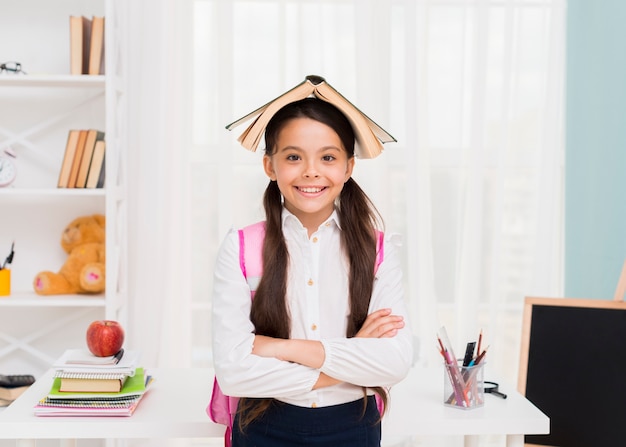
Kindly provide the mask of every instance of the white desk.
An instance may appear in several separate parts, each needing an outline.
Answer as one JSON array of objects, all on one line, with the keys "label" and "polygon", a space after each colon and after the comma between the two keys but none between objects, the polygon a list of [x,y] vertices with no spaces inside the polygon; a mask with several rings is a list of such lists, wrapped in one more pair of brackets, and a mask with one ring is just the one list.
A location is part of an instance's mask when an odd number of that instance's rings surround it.
[{"label": "white desk", "polygon": [[392,434],[396,436],[461,435],[465,436],[465,447],[478,447],[478,435],[506,435],[506,447],[524,447],[524,434],[549,434],[549,418],[511,386],[500,384],[500,390],[509,396],[506,400],[493,395],[486,394],[484,407],[468,410],[448,407],[443,404],[443,367],[426,369],[413,368],[406,380],[392,388],[389,410],[383,421],[383,434]]},{"label": "white desk", "polygon": [[36,402],[47,394],[52,384],[52,371],[48,371],[14,402],[0,414],[0,439],[18,439],[17,446],[35,446],[35,439],[67,438],[78,439],[174,438],[193,438],[224,437],[224,427],[211,422],[205,411],[212,389],[213,371],[208,369],[148,369],[149,373],[155,377],[150,389],[142,399],[132,417],[35,417],[32,410]]},{"label": "white desk", "polygon": [[[89,438],[116,439],[137,438],[198,438],[223,437],[224,427],[211,422],[205,412],[212,388],[213,372],[209,369],[150,369],[150,373],[156,378],[152,387],[142,400],[133,416],[129,418],[117,417],[36,417],[33,413],[33,405],[49,391],[52,381],[52,371],[48,372],[32,386],[10,406],[0,413],[0,439],[17,439],[17,446],[34,446],[37,439],[59,438],[84,439]],[[545,434],[549,432],[549,418],[511,388],[502,389],[510,396],[505,400],[487,394],[484,408],[465,410],[445,407],[442,402],[443,376],[439,368],[429,369],[415,368],[406,380],[392,389],[390,408],[383,422],[383,436],[464,435],[466,446],[476,446],[480,434],[494,434],[507,435],[507,447],[522,447],[524,434]],[[74,445],[70,440],[65,445]]]}]

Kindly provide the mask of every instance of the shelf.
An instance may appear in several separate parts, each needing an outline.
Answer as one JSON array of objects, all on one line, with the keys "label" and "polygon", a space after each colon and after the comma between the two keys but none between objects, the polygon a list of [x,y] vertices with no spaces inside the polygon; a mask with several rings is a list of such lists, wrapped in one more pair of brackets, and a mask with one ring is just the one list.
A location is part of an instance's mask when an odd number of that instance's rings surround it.
[{"label": "shelf", "polygon": [[[105,318],[124,321],[128,302],[126,285],[122,281],[127,275],[127,192],[125,167],[127,143],[127,57],[122,37],[127,36],[127,3],[123,0],[67,0],[61,3],[36,0],[32,2],[14,2],[16,7],[0,15],[0,25],[10,30],[18,26],[24,29],[12,50],[17,58],[22,61],[28,74],[0,73],[0,151],[11,145],[17,154],[18,176],[12,186],[0,188],[0,256],[4,257],[12,242],[16,241],[16,257],[12,274],[12,295],[0,298],[0,364],[5,368],[20,370],[38,364],[47,365],[53,352],[72,341],[91,320]],[[34,276],[41,271],[56,271],[66,264],[67,255],[60,245],[62,231],[76,217],[100,213],[106,217],[106,292],[95,295],[85,294],[41,296],[35,293],[32,285]],[[108,188],[56,188],[67,145],[68,131],[96,129],[106,133],[106,179]],[[68,16],[79,14],[108,17],[105,23],[106,75],[69,75],[69,41]],[[30,22],[32,6],[43,9],[38,23]],[[45,46],[33,31],[43,26],[47,30]]]},{"label": "shelf", "polygon": [[69,87],[104,88],[105,84],[105,75],[0,75],[0,87],[4,86],[9,87],[23,86],[32,87]]},{"label": "shelf", "polygon": [[44,296],[38,295],[33,292],[15,292],[8,296],[0,297],[0,307],[90,307],[105,307],[105,300],[103,295],[96,295],[92,296],[86,295],[60,295]]},{"label": "shelf", "polygon": [[69,196],[79,196],[86,197],[84,196],[104,197],[106,194],[106,189],[102,188],[91,188],[87,189],[83,188],[0,188],[0,196],[56,196],[60,197]]}]

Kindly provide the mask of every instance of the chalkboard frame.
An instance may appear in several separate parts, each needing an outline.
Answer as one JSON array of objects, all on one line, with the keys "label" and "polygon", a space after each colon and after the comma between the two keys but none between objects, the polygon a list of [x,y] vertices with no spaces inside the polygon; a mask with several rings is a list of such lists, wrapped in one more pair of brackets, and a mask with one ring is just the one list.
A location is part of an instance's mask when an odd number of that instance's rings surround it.
[{"label": "chalkboard frame", "polygon": [[[548,312],[555,312],[565,318],[570,312],[581,313],[587,318],[593,319],[606,318],[599,315],[610,316],[607,321],[620,320],[622,316],[626,317],[626,302],[617,298],[621,295],[617,292],[614,300],[566,298],[554,298],[526,297],[524,305],[520,360],[518,379],[518,391],[529,399],[550,417],[551,423],[551,434],[543,436],[526,436],[527,446],[547,446],[560,447],[559,426],[559,416],[563,417],[573,410],[570,403],[564,401],[561,408],[556,390],[554,399],[545,395],[546,389],[552,390],[552,387],[546,387],[544,382],[540,384],[535,383],[547,376],[541,375],[540,379],[529,373],[529,362],[540,358],[545,360],[546,356],[544,350],[554,349],[554,346],[545,348],[545,344],[554,342],[552,340],[539,342],[537,337],[545,336],[545,330],[541,330],[536,326],[546,322],[538,323],[533,326],[533,315],[537,321],[544,321]],[[568,380],[572,380],[571,376],[579,371],[582,380],[587,379],[582,368],[574,368],[570,367],[562,369],[568,374]],[[620,348],[620,352],[626,352],[626,339],[608,340],[611,337],[605,337],[609,342]],[[617,427],[623,427],[624,421],[624,416],[608,410],[609,417],[615,417]],[[532,390],[541,389],[543,393],[540,398],[527,394],[528,388]],[[598,437],[606,436],[605,432],[599,432],[599,427],[591,427],[587,423],[584,430],[598,430]],[[585,358],[586,349],[594,349],[595,346],[580,347],[581,360]],[[612,384],[604,383],[602,390],[611,390]],[[578,414],[587,411],[598,411],[598,409],[582,408]],[[618,322],[613,322],[618,330],[624,330],[622,323],[617,327]],[[566,447],[570,447],[577,442],[570,441]],[[564,343],[559,336],[555,343]],[[553,368],[559,368],[563,365],[556,363]],[[564,349],[571,349],[571,346],[563,346]],[[621,357],[626,364],[626,355]],[[541,368],[546,368],[545,364],[540,364]],[[610,399],[611,393],[605,393]],[[574,338],[577,333],[571,332]],[[581,319],[579,315],[574,318]],[[622,379],[626,379],[626,374]],[[559,384],[553,388],[558,388]],[[617,311],[614,315],[613,310]]]}]

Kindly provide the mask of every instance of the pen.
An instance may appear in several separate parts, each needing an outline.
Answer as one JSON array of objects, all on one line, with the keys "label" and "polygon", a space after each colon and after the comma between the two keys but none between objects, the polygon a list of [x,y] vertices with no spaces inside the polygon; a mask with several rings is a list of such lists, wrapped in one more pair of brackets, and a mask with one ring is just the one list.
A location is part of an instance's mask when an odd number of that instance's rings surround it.
[{"label": "pen", "polygon": [[124,352],[124,350],[122,347],[114,356],[114,363],[117,364],[118,364],[123,356]]},{"label": "pen", "polygon": [[479,335],[477,347],[476,352],[476,353],[478,356],[481,352],[481,347],[483,335],[483,332],[481,328]]}]

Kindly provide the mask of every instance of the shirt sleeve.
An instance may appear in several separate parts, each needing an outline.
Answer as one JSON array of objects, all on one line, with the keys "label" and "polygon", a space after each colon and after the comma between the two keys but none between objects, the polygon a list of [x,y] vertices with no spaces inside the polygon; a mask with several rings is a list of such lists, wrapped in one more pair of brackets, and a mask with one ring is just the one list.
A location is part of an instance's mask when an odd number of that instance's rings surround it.
[{"label": "shirt sleeve", "polygon": [[392,314],[403,316],[406,324],[393,338],[337,338],[321,340],[325,350],[325,359],[321,371],[334,378],[360,386],[372,387],[377,386],[391,386],[399,382],[408,374],[412,361],[412,333],[403,289],[402,274],[397,244],[392,237],[386,237],[384,249],[384,257],[377,272],[369,309],[369,313],[382,308],[392,308]]},{"label": "shirt sleeve", "polygon": [[271,358],[265,358],[251,354],[254,338],[254,327],[249,318],[251,303],[250,290],[239,264],[239,243],[237,230],[231,230],[223,242],[218,254],[214,276],[212,323],[212,342],[215,372],[220,387],[225,394],[236,397],[287,397],[299,395],[311,391],[319,376],[319,371],[299,364],[284,362]]}]

